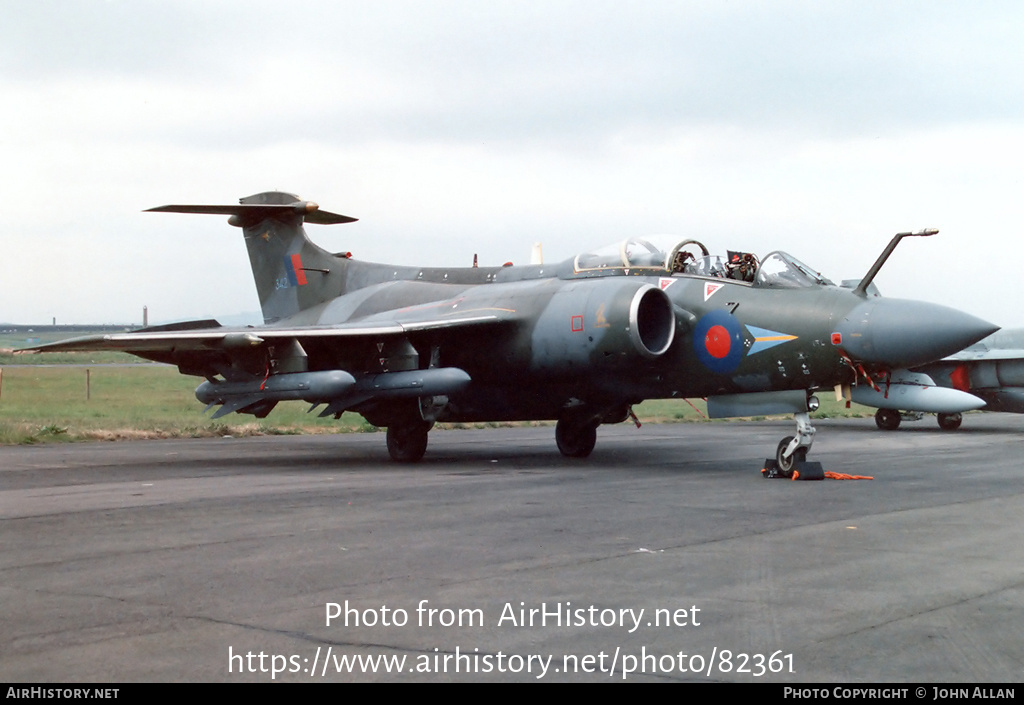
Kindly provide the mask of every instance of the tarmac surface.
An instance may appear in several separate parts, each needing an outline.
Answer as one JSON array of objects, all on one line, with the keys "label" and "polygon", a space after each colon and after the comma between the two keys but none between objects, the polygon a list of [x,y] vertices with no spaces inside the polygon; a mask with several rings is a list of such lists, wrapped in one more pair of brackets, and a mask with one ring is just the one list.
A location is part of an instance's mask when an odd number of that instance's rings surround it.
[{"label": "tarmac surface", "polygon": [[1024,417],[972,414],[957,433],[939,431],[932,417],[893,432],[877,432],[872,419],[820,421],[811,457],[832,471],[873,476],[874,480],[803,482],[762,479],[759,470],[793,423],[782,421],[601,427],[594,455],[584,461],[564,459],[556,451],[551,427],[432,432],[425,461],[409,467],[388,462],[383,434],[94,443],[0,448],[0,680],[19,682],[244,681],[582,681],[897,682],[901,683],[1016,682],[1024,670]]}]

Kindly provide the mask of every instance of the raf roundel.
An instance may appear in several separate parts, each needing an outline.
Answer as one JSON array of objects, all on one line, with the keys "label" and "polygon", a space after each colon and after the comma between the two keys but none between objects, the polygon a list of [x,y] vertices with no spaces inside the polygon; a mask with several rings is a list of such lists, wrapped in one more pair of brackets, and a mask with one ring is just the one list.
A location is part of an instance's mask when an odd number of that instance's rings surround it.
[{"label": "raf roundel", "polygon": [[720,374],[727,374],[732,372],[738,367],[744,352],[742,329],[737,319],[726,311],[717,310],[708,313],[699,320],[694,331],[693,342],[695,352],[700,362],[711,371]]}]

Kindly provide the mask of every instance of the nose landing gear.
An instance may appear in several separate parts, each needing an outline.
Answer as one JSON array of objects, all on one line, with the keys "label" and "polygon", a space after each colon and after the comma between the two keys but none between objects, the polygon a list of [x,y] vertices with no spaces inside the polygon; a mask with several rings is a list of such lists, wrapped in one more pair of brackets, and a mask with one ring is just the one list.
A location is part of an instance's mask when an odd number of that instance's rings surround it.
[{"label": "nose landing gear", "polygon": [[[807,453],[812,445],[815,429],[811,424],[808,411],[794,414],[798,435],[784,437],[777,446],[774,459],[766,459],[762,472],[765,479],[780,477],[805,480],[824,479],[824,471],[820,463],[806,461]],[[818,407],[817,401],[813,396],[808,405],[812,411]]]}]

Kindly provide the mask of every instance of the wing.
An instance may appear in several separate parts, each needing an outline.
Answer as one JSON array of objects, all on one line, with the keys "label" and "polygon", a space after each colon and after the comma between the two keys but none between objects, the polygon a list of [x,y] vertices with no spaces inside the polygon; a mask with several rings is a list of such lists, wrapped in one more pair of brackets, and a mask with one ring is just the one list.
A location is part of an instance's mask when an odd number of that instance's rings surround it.
[{"label": "wing", "polygon": [[195,321],[169,326],[151,327],[132,332],[85,336],[19,349],[14,352],[42,352],[121,351],[152,359],[151,355],[162,355],[176,352],[241,349],[287,340],[324,341],[393,336],[432,330],[449,330],[482,324],[502,322],[503,318],[493,314],[470,314],[438,319],[401,322],[395,321],[370,321],[322,326],[273,327],[225,327],[212,320]]},{"label": "wing", "polygon": [[502,309],[479,309],[434,316],[429,310],[411,309],[333,325],[245,327],[224,327],[212,319],[152,327],[131,332],[87,336],[22,349],[18,352],[122,351],[153,361],[176,365],[181,373],[206,377],[195,393],[207,406],[222,405],[213,418],[235,411],[265,417],[279,401],[302,399],[315,405],[327,404],[321,415],[329,415],[379,402],[449,395],[461,390],[472,380],[461,369],[437,366],[436,345],[475,334],[487,334],[482,328],[514,325],[514,311]]}]

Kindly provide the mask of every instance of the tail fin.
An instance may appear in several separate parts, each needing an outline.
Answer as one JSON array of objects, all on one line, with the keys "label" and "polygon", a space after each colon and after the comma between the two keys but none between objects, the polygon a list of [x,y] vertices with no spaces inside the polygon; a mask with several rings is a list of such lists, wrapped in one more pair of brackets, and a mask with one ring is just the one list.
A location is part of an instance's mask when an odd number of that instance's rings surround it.
[{"label": "tail fin", "polygon": [[240,199],[239,205],[214,206],[192,205],[169,205],[148,210],[153,212],[197,213],[230,215],[229,224],[242,227],[265,323],[273,323],[342,294],[348,260],[343,256],[335,256],[312,243],[304,232],[303,221],[318,224],[336,224],[354,222],[355,218],[320,210],[316,203],[300,200],[298,196],[282,192],[266,192]]}]

